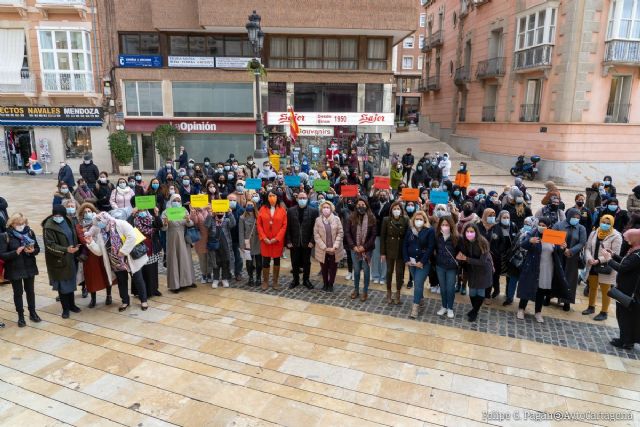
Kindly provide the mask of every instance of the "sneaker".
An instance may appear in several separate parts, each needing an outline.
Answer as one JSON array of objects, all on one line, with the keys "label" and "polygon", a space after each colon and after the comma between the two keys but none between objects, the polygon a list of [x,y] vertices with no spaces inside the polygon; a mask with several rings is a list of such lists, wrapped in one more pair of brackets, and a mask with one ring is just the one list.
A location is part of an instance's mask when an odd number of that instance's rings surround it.
[{"label": "sneaker", "polygon": [[435,292],[436,294],[440,294],[441,293],[440,288],[438,285],[436,288],[435,286]]},{"label": "sneaker", "polygon": [[454,313],[452,309],[448,309],[447,312],[447,316],[449,319],[453,319],[454,317]]},{"label": "sneaker", "polygon": [[588,306],[588,308],[582,311],[582,315],[589,315],[594,313],[595,311],[595,307],[591,306]]},{"label": "sneaker", "polygon": [[519,308],[516,314],[516,318],[519,320],[524,320],[525,314],[524,310]]},{"label": "sneaker", "polygon": [[447,314],[447,309],[444,307],[443,307],[439,310],[438,309],[437,315],[439,316],[443,316],[446,312]]},{"label": "sneaker", "polygon": [[202,276],[201,280],[201,284],[207,284],[209,280],[207,276]]},{"label": "sneaker", "polygon": [[222,280],[222,286],[225,288],[229,288],[229,284],[228,280]]},{"label": "sneaker", "polygon": [[535,319],[537,323],[544,323],[544,318],[543,318],[541,313],[535,313]]},{"label": "sneaker", "polygon": [[219,280],[214,279],[212,282],[211,286],[213,289],[217,289],[218,287]]},{"label": "sneaker", "polygon": [[346,281],[347,280],[351,280],[352,276],[352,273],[348,272],[345,276]]},{"label": "sneaker", "polygon": [[607,319],[608,318],[608,314],[604,312],[600,312],[597,316],[595,316],[593,320],[598,321],[603,321]]}]

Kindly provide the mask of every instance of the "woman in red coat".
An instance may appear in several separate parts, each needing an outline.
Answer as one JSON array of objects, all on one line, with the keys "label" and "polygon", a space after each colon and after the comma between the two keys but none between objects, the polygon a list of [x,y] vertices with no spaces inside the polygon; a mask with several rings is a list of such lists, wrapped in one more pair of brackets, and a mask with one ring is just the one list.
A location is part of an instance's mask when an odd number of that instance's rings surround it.
[{"label": "woman in red coat", "polygon": [[267,290],[269,286],[270,264],[271,259],[273,259],[273,290],[279,290],[278,279],[279,281],[280,259],[283,251],[285,236],[287,225],[287,213],[285,209],[280,206],[280,201],[278,195],[273,191],[269,191],[266,195],[263,204],[258,213],[257,224],[258,235],[261,243],[262,267],[262,289]]}]

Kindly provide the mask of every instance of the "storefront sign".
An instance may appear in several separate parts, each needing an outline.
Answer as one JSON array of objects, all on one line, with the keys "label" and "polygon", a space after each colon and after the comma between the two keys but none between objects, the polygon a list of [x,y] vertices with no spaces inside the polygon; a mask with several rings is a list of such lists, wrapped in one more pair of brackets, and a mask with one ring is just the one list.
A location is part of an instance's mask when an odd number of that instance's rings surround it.
[{"label": "storefront sign", "polygon": [[240,57],[215,57],[215,66],[218,68],[246,68],[248,63],[254,58]]},{"label": "storefront sign", "polygon": [[8,107],[0,106],[0,124],[4,125],[25,126],[102,126],[103,122],[103,109],[100,107],[48,107],[14,106]]},{"label": "storefront sign", "polygon": [[168,56],[168,66],[171,67],[194,68],[211,68],[215,67],[215,57],[207,57],[185,56]]},{"label": "storefront sign", "polygon": [[255,133],[256,129],[256,124],[255,120],[197,120],[175,118],[171,120],[163,119],[125,119],[125,130],[128,132],[153,132],[159,124],[169,124],[173,126],[181,133],[198,134],[228,133],[237,134],[244,134]]},{"label": "storefront sign", "polygon": [[334,137],[334,127],[306,126],[301,126],[298,136],[317,136]]},{"label": "storefront sign", "polygon": [[120,67],[129,68],[162,68],[162,56],[146,55],[119,55],[119,63]]},{"label": "storefront sign", "polygon": [[[318,125],[335,126],[381,125],[384,126],[394,126],[394,113],[295,113],[296,119],[300,126]],[[289,123],[288,112],[266,112],[266,125],[285,125]]]}]

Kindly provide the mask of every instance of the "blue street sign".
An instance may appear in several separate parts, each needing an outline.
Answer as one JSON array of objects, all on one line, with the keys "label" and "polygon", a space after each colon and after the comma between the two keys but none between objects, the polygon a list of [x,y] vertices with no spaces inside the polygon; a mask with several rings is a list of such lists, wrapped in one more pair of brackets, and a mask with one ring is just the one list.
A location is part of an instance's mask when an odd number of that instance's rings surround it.
[{"label": "blue street sign", "polygon": [[127,68],[162,68],[162,56],[146,55],[119,55],[119,66]]}]

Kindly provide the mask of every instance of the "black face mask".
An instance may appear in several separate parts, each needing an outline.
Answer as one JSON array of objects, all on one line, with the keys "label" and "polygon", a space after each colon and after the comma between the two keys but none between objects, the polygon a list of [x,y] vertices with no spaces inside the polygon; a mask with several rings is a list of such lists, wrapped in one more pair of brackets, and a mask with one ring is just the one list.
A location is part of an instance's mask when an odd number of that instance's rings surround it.
[{"label": "black face mask", "polygon": [[349,210],[353,211],[355,209],[355,205],[351,203],[347,205]]},{"label": "black face mask", "polygon": [[550,204],[549,206],[549,210],[552,211],[557,211],[558,209],[558,205]]},{"label": "black face mask", "polygon": [[358,206],[357,211],[360,215],[364,215],[366,212],[366,207],[359,207]]},{"label": "black face mask", "polygon": [[582,201],[577,201],[576,203],[576,207],[577,206],[581,208],[584,206],[584,202]]},{"label": "black face mask", "polygon": [[463,209],[463,214],[464,212],[465,216],[469,216],[473,211],[472,209],[467,207]]}]

